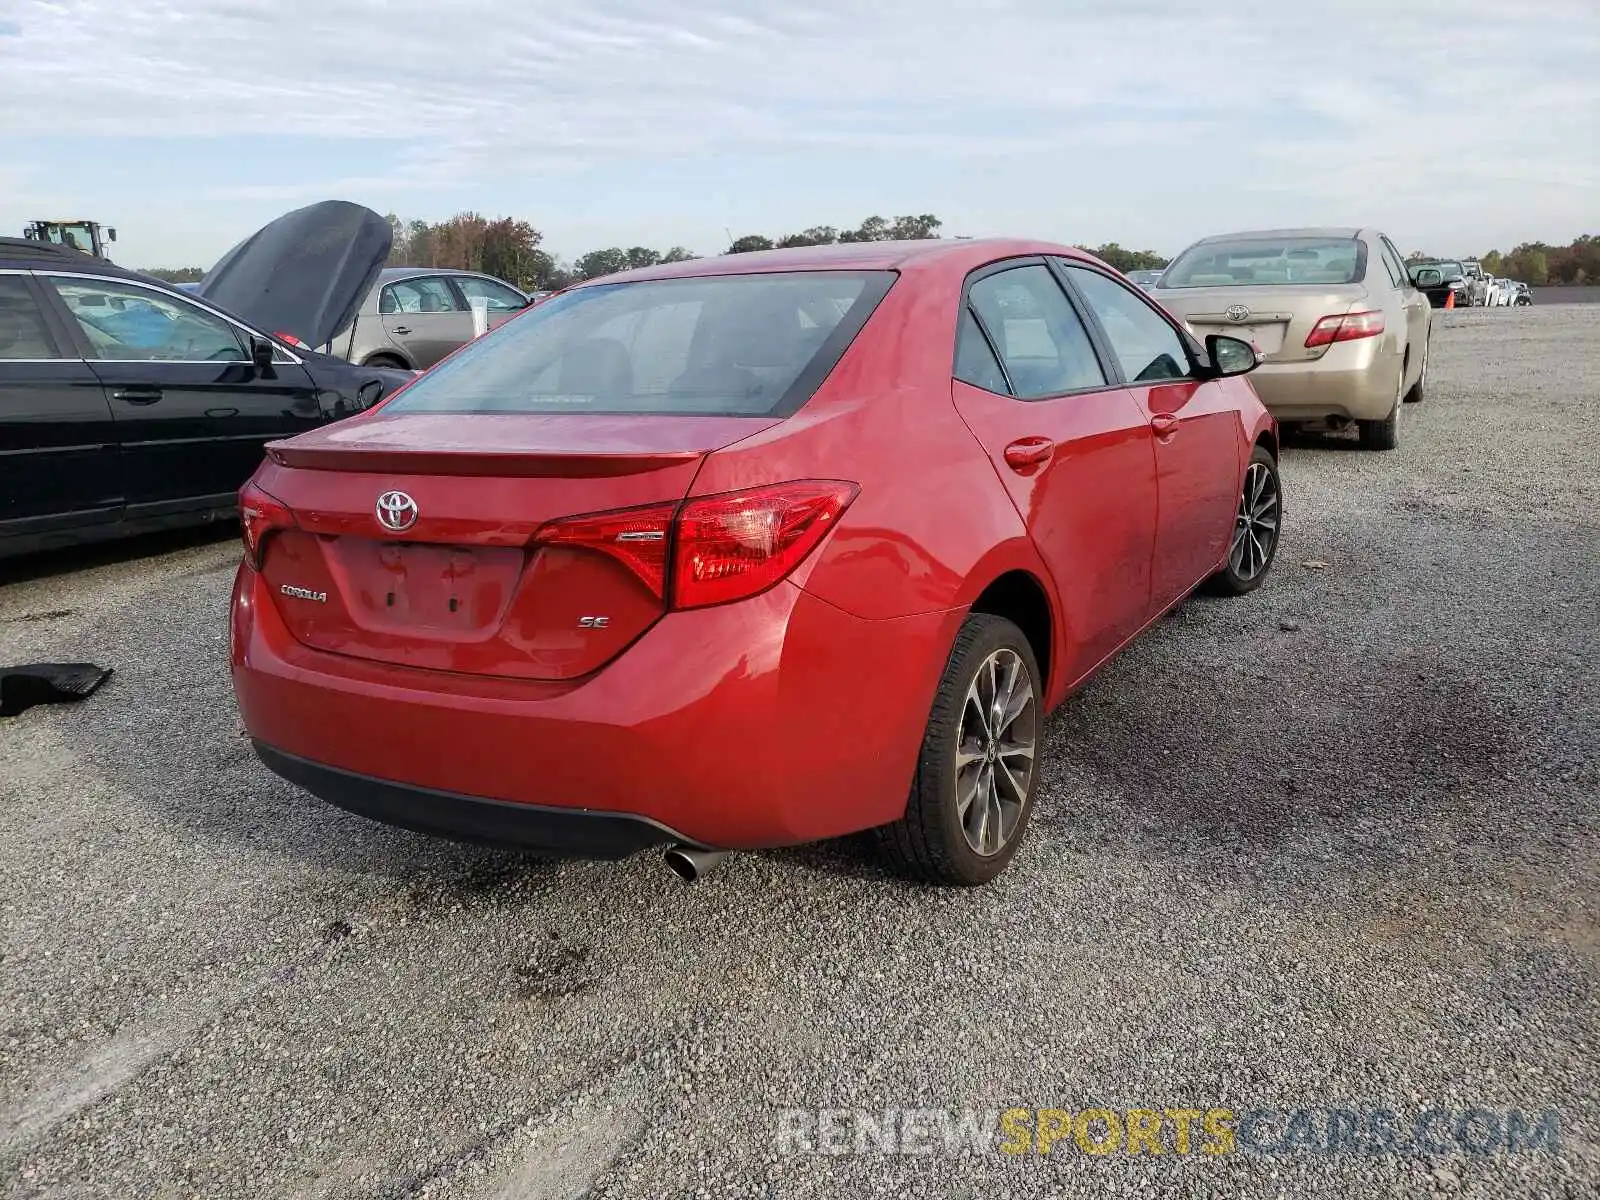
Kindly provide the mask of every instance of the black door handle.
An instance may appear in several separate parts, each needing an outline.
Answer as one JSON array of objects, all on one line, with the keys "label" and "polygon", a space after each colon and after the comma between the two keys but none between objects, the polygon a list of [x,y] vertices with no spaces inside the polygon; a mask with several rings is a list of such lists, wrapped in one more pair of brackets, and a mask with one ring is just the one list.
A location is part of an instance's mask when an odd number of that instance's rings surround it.
[{"label": "black door handle", "polygon": [[162,399],[163,393],[160,388],[145,386],[133,386],[112,392],[113,398],[135,405],[146,405],[156,403]]}]

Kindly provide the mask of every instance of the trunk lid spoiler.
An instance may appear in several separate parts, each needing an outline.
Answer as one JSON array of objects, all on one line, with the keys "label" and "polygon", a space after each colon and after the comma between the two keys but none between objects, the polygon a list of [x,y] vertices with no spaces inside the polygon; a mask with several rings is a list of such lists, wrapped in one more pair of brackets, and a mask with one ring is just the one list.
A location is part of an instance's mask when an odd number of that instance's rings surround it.
[{"label": "trunk lid spoiler", "polygon": [[313,470],[409,473],[465,477],[480,476],[595,478],[649,472],[695,462],[710,451],[763,431],[778,420],[746,417],[628,416],[612,418],[596,415],[399,414],[386,417],[380,410],[371,416],[351,420],[266,445],[268,458],[282,466]]}]

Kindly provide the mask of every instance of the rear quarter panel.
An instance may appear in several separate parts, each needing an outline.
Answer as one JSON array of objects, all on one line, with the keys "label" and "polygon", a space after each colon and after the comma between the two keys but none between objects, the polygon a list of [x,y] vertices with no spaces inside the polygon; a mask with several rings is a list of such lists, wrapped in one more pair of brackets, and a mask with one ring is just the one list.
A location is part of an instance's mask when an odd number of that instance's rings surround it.
[{"label": "rear quarter panel", "polygon": [[961,279],[929,270],[900,279],[812,400],[790,419],[710,455],[695,482],[692,494],[705,495],[799,478],[843,479],[859,484],[860,493],[823,546],[793,576],[809,592],[863,619],[882,620],[965,607],[1000,573],[1016,568],[1043,571],[1022,523],[987,458],[956,411],[949,392]]},{"label": "rear quarter panel", "polygon": [[[708,456],[691,494],[705,495],[800,478],[846,479],[859,485],[860,493],[822,546],[790,578],[808,594],[855,620],[851,624],[874,645],[879,661],[892,663],[892,719],[878,697],[881,745],[896,768],[908,774],[949,650],[970,606],[990,583],[1011,570],[1027,571],[1043,586],[1059,626],[1059,605],[1043,564],[990,462],[954,408],[950,384],[962,271],[952,279],[910,277],[899,280],[813,399],[793,418]],[[818,645],[807,653],[830,653]]]}]

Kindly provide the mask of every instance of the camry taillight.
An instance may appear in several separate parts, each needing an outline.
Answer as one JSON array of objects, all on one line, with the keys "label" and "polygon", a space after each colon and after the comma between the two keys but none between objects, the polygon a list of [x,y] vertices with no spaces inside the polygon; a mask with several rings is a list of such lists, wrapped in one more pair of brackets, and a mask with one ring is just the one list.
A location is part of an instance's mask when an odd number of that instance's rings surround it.
[{"label": "camry taillight", "polygon": [[1382,334],[1385,328],[1383,312],[1375,310],[1325,316],[1319,320],[1307,337],[1304,344],[1306,348],[1313,348],[1341,341],[1357,340]]},{"label": "camry taillight", "polygon": [[239,494],[239,511],[242,537],[247,559],[253,567],[259,569],[262,563],[265,543],[269,534],[276,530],[294,528],[296,523],[289,507],[251,481],[245,484]]},{"label": "camry taillight", "polygon": [[798,567],[823,538],[859,491],[854,483],[827,480],[804,480],[693,499],[681,505],[657,505],[565,518],[543,526],[533,538],[534,545],[584,547],[606,555],[625,566],[658,597],[677,609],[703,607],[746,598],[771,588]]}]

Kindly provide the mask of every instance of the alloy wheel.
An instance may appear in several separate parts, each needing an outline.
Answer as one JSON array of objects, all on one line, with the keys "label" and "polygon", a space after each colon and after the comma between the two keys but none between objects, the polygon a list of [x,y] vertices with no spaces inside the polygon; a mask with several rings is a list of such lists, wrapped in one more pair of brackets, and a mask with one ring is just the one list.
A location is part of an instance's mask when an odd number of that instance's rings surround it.
[{"label": "alloy wheel", "polygon": [[1266,464],[1253,461],[1247,469],[1229,555],[1229,564],[1235,575],[1246,582],[1255,578],[1270,561],[1278,532],[1280,498],[1276,478]]},{"label": "alloy wheel", "polygon": [[1034,769],[1038,728],[1038,707],[1031,672],[1017,652],[1004,647],[991,653],[980,666],[966,694],[959,723],[956,756],[956,793],[958,818],[967,846],[981,857],[997,855],[1015,836],[1026,803]]}]

